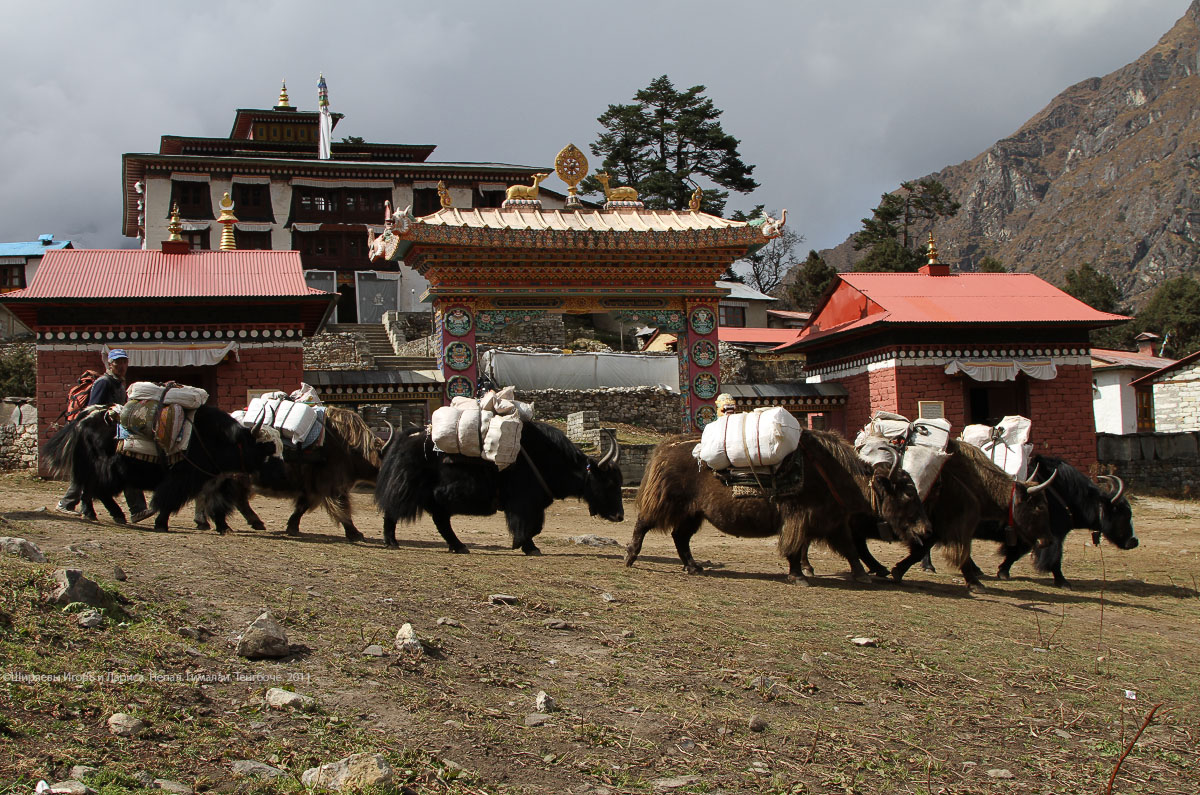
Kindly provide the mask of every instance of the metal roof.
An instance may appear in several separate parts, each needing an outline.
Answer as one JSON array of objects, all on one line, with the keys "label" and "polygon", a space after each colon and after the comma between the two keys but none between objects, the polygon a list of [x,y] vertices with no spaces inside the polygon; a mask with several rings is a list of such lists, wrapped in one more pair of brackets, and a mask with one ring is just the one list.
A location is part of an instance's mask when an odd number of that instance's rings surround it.
[{"label": "metal roof", "polygon": [[798,329],[790,328],[735,327],[721,326],[717,328],[719,341],[732,344],[777,346],[795,340]]},{"label": "metal roof", "polygon": [[771,302],[777,299],[760,292],[740,282],[726,281],[716,281],[716,286],[730,289],[730,292],[727,298],[733,300],[766,301]]},{"label": "metal roof", "polygon": [[240,250],[230,251],[193,251],[186,254],[167,254],[160,250],[116,249],[72,249],[47,252],[29,287],[4,295],[5,302],[44,299],[111,299],[277,297],[329,297],[333,295],[310,287],[305,283],[299,251]]},{"label": "metal roof", "polygon": [[767,399],[782,398],[843,397],[848,395],[846,388],[839,383],[818,383],[814,384],[788,383],[784,384],[721,384],[721,391],[727,393],[736,398],[763,398]]},{"label": "metal roof", "polygon": [[1200,358],[1200,349],[1172,363],[1138,378],[1130,382],[1132,386],[1136,386],[1153,383],[1170,372],[1188,366]]},{"label": "metal roof", "polygon": [[36,257],[43,256],[53,250],[68,249],[72,247],[71,241],[52,241],[44,244],[40,239],[29,242],[22,242],[0,243],[0,257]]},{"label": "metal roof", "polygon": [[1091,353],[1093,369],[1103,369],[1130,368],[1148,370],[1155,370],[1175,364],[1175,360],[1137,352],[1092,348]]},{"label": "metal roof", "polygon": [[442,380],[440,371],[400,370],[368,370],[362,371],[340,370],[305,370],[304,381],[315,386],[347,386],[426,384],[439,384]]}]

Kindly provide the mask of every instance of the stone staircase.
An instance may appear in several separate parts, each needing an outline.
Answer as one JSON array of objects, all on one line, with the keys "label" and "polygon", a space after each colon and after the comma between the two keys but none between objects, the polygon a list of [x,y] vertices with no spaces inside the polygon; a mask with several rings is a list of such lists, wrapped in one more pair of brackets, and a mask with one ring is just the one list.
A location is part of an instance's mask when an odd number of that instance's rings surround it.
[{"label": "stone staircase", "polygon": [[335,333],[351,333],[360,335],[366,338],[369,350],[375,361],[376,370],[427,370],[436,369],[436,358],[430,357],[396,356],[385,328],[382,324],[327,324],[326,330]]}]

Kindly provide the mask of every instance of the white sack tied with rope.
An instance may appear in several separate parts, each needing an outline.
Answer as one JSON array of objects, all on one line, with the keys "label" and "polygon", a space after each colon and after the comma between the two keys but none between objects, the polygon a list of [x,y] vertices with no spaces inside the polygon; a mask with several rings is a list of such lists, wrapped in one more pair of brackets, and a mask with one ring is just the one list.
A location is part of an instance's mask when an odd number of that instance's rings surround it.
[{"label": "white sack tied with rope", "polygon": [[432,413],[430,430],[435,449],[442,452],[483,458],[492,462],[501,470],[514,463],[520,452],[520,442],[523,423],[533,419],[533,410],[529,404],[515,400],[512,386],[497,391],[490,391],[477,399],[462,397],[455,397],[449,406],[443,406]]},{"label": "white sack tied with rope", "polygon": [[1004,416],[996,426],[977,424],[968,425],[963,429],[961,440],[981,449],[989,459],[1016,480],[1026,480],[1028,475],[1028,465],[1032,455],[1033,445],[1029,443],[1031,432],[1031,420],[1019,415]]},{"label": "white sack tied with rope", "polygon": [[779,463],[798,447],[802,430],[797,419],[785,409],[778,407],[758,409],[752,412],[724,415],[704,427],[701,441],[693,450],[693,456],[701,460],[714,470],[723,470],[729,468],[769,468]]},{"label": "white sack tied with rope", "polygon": [[910,422],[905,416],[879,410],[855,438],[855,446],[860,458],[870,464],[893,465],[898,454],[900,466],[912,479],[920,497],[925,500],[939,476],[941,469],[950,456],[945,451],[949,440],[950,422],[944,419],[920,419]]}]

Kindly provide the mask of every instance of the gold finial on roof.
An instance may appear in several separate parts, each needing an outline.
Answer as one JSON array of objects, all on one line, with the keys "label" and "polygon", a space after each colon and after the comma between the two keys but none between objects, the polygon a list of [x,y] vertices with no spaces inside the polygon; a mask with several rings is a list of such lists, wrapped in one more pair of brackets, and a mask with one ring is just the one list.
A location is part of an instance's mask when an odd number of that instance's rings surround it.
[{"label": "gold finial on roof", "polygon": [[933,233],[930,230],[928,242],[928,265],[934,265],[938,264],[938,256]]},{"label": "gold finial on roof", "polygon": [[572,143],[561,149],[555,159],[555,171],[559,178],[568,185],[568,196],[566,202],[566,207],[578,207],[580,203],[577,194],[577,186],[587,174],[588,168],[588,162],[583,152]]},{"label": "gold finial on roof", "polygon": [[221,212],[217,222],[223,225],[220,247],[220,251],[229,251],[236,250],[236,243],[234,229],[237,220],[233,212],[234,204],[229,193],[225,192],[219,204]]},{"label": "gold finial on roof", "polygon": [[169,235],[168,240],[172,242],[182,242],[182,238],[180,234],[182,230],[182,225],[180,219],[180,215],[178,203],[175,203],[172,210],[167,228]]},{"label": "gold finial on roof", "polygon": [[277,103],[277,107],[290,107],[286,86],[286,80],[283,80]]},{"label": "gold finial on roof", "polygon": [[453,206],[450,193],[444,181],[439,181],[437,187],[441,208],[452,208]]},{"label": "gold finial on roof", "polygon": [[700,211],[701,203],[703,195],[703,191],[701,187],[697,186],[691,197],[689,204],[689,211],[696,212]]}]

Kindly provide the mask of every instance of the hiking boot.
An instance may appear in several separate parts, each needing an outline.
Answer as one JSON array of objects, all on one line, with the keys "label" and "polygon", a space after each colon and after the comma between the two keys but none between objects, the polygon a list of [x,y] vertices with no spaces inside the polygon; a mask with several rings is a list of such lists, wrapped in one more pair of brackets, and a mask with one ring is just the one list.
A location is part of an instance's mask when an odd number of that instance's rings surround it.
[{"label": "hiking boot", "polygon": [[79,510],[74,507],[70,507],[61,503],[57,503],[54,508],[55,511],[74,516],[79,516]]}]

